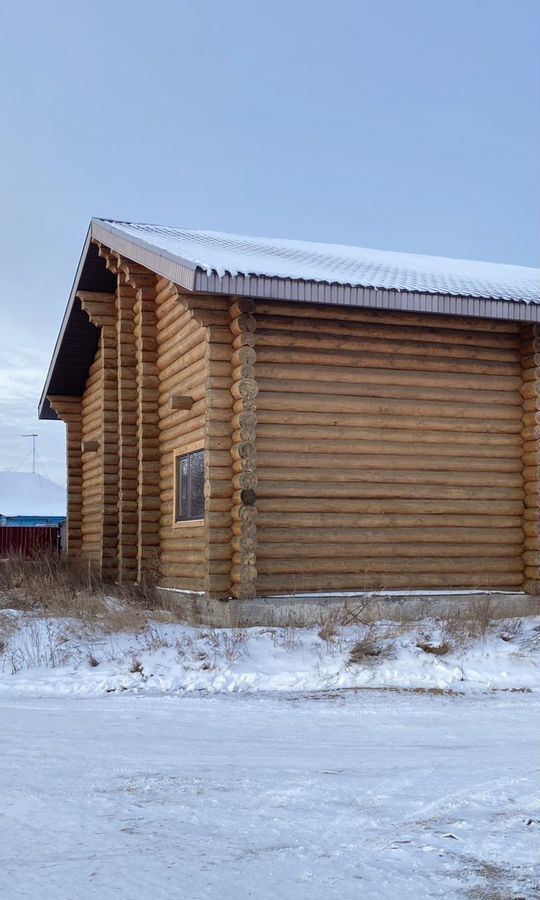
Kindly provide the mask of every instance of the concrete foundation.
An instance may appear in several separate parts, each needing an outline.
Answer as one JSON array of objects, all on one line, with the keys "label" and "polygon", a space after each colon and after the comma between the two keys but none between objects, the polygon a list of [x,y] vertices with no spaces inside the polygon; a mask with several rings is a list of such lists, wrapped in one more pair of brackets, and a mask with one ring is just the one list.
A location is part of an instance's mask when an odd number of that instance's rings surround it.
[{"label": "concrete foundation", "polygon": [[470,619],[480,611],[494,619],[540,615],[540,598],[521,593],[479,591],[419,592],[352,592],[263,597],[248,600],[226,599],[220,600],[208,598],[204,595],[167,588],[157,588],[165,602],[177,604],[186,624],[204,624],[219,627],[252,626],[292,626],[301,627],[323,624],[330,616],[343,614],[343,620],[353,625],[381,620],[400,621],[415,621],[429,616],[442,618],[460,616]]}]

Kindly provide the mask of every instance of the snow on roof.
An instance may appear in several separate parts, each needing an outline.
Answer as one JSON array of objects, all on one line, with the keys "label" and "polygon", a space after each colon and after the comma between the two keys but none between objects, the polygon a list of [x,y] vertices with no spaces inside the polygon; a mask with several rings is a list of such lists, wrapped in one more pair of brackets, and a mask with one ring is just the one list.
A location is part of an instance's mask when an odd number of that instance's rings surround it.
[{"label": "snow on roof", "polygon": [[244,236],[213,231],[189,230],[180,228],[97,219],[99,223],[117,234],[193,268],[199,268],[209,274],[252,275],[394,290],[540,303],[540,269],[529,267],[361,248],[352,246]]},{"label": "snow on roof", "polygon": [[66,492],[63,487],[37,474],[24,472],[0,471],[0,514],[7,517],[20,516],[66,516]]}]

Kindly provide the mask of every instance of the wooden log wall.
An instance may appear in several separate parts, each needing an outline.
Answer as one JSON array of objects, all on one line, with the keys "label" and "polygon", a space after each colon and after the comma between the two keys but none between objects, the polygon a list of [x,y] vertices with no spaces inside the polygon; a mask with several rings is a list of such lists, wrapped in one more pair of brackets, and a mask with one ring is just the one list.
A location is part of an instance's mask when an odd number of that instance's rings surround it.
[{"label": "wooden log wall", "polygon": [[102,420],[103,394],[102,365],[102,351],[101,342],[90,369],[81,403],[82,441],[97,440],[100,449],[96,451],[81,452],[81,472],[82,476],[81,497],[82,510],[81,533],[81,555],[93,563],[99,569],[101,565],[103,523],[102,519],[103,509]]},{"label": "wooden log wall", "polygon": [[522,391],[523,401],[523,427],[522,431],[525,493],[524,529],[525,533],[524,552],[525,574],[524,588],[526,592],[536,595],[540,593],[540,510],[539,506],[540,472],[539,442],[540,434],[540,327],[536,325],[523,328],[521,332]]},{"label": "wooden log wall", "polygon": [[67,480],[67,555],[71,558],[76,558],[80,556],[81,548],[82,490],[82,471],[81,448],[82,436],[81,413],[81,399],[77,397],[54,397],[48,397],[52,407],[58,415],[66,424],[66,458]]},{"label": "wooden log wall", "polygon": [[[175,285],[102,249],[118,279],[117,295],[80,294],[83,306],[102,334],[82,398],[49,398],[68,426],[68,478],[70,482],[70,554],[82,553],[108,576],[142,580],[159,558],[160,584],[217,597],[310,591],[467,588],[540,590],[538,471],[540,336],[537,327],[504,322],[295,304],[182,294]],[[174,454],[205,449],[205,518],[199,522],[174,523]]]},{"label": "wooden log wall", "polygon": [[[232,461],[231,457],[232,413],[231,336],[228,298],[190,297],[180,294],[176,286],[100,246],[99,251],[109,269],[117,274],[117,295],[78,292],[84,309],[100,332],[99,347],[80,403],[81,419],[79,438],[80,485],[77,493],[82,511],[80,552],[108,577],[142,581],[147,573],[160,576],[160,583],[189,591],[203,591],[210,596],[229,596],[233,548],[231,538]],[[174,523],[173,454],[200,448],[205,450],[205,518],[199,522]]]},{"label": "wooden log wall", "polygon": [[[83,512],[81,552],[95,563],[104,579],[114,580],[118,573],[118,483],[119,461],[118,434],[118,374],[116,294],[88,292],[78,292],[82,307],[94,325],[100,328],[99,349],[90,374],[82,401],[83,491],[82,502]],[[84,448],[97,440],[97,450],[85,450]],[[88,515],[85,494],[90,496],[89,506],[91,511]],[[85,532],[88,527],[88,551]],[[96,502],[99,509],[95,513]]]},{"label": "wooden log wall", "polygon": [[[159,539],[161,554],[161,584],[189,591],[200,591],[209,596],[226,596],[230,595],[232,466],[230,457],[232,404],[231,387],[231,336],[228,326],[228,303],[225,298],[182,295],[174,284],[162,279],[157,283],[156,300],[157,340],[157,367],[159,386],[159,440],[161,507]],[[174,454],[205,449],[205,518],[199,522],[174,523]],[[180,404],[177,397],[185,398]]]},{"label": "wooden log wall", "polygon": [[[520,336],[518,326],[513,323],[305,305],[257,302],[257,344],[257,591],[261,593],[355,589],[476,588],[521,589],[524,581],[523,532],[524,497]],[[527,576],[536,578],[533,555]],[[525,476],[536,479],[534,467]]]},{"label": "wooden log wall", "polygon": [[[177,289],[170,281],[161,278],[156,287],[156,307],[157,369],[159,385],[158,411],[159,428],[160,524],[159,530],[161,578],[161,585],[178,587],[191,591],[205,591],[205,541],[204,522],[174,524],[174,452],[204,445],[206,414],[206,329],[192,317],[191,311],[179,302]],[[191,409],[177,410],[171,408],[169,397],[174,394],[192,395],[194,402]]]}]

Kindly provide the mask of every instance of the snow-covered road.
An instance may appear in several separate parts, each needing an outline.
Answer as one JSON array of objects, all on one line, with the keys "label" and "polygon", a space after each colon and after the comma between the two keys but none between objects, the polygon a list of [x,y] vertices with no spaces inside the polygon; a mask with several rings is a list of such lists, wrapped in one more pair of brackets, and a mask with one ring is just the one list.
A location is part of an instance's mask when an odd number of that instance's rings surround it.
[{"label": "snow-covered road", "polygon": [[89,898],[104,900],[242,900],[246,898],[292,900],[422,900],[435,897],[492,900],[538,897],[540,875],[532,869],[540,845],[537,694],[506,693],[456,696],[374,691],[319,695],[188,695],[150,698],[117,694],[95,699],[16,699],[0,701],[0,897],[4,900],[79,900]]}]

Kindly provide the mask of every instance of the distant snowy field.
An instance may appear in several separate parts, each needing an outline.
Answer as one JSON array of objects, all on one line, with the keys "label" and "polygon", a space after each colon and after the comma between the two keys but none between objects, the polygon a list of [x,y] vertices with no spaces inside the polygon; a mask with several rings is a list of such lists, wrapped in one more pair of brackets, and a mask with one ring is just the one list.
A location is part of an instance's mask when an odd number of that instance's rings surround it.
[{"label": "distant snowy field", "polygon": [[483,900],[533,900],[540,895],[540,873],[534,870],[540,838],[540,799],[538,787],[538,715],[536,694],[496,692],[455,695],[363,690],[318,694],[182,694],[149,697],[124,693],[87,698],[69,696],[44,699],[0,696],[0,782],[1,802],[0,896],[5,900],[218,900],[429,900],[433,898]]}]

